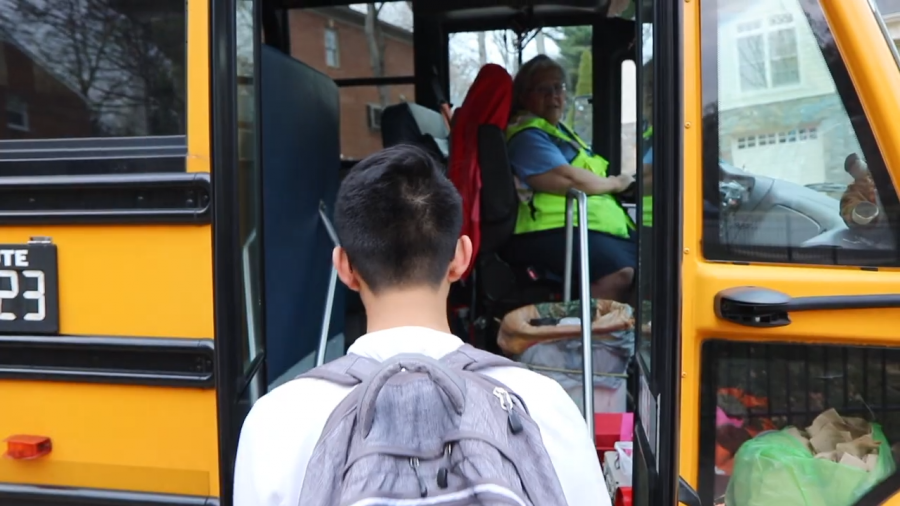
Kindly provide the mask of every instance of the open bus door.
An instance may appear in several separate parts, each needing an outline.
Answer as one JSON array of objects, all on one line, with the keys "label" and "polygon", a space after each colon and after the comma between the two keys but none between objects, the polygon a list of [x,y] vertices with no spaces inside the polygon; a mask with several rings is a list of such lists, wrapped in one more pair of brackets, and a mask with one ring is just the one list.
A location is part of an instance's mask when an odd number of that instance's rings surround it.
[{"label": "open bus door", "polygon": [[[900,129],[894,120],[900,112],[900,74],[895,50],[873,3],[830,0],[774,0],[754,3],[736,0],[687,1],[677,4],[646,1],[638,13],[643,52],[652,62],[639,77],[639,87],[650,90],[640,99],[654,130],[647,142],[652,149],[641,184],[641,323],[643,337],[635,392],[638,413],[635,434],[635,504],[674,504],[679,473],[707,505],[750,506],[788,502],[777,471],[753,477],[735,452],[767,432],[790,426],[805,428],[821,413],[833,407],[841,415],[877,422],[889,443],[900,441],[900,415],[897,411],[900,351],[895,328],[900,321],[900,221]],[[898,477],[892,476],[861,499],[864,488],[829,491],[830,477],[812,475],[803,492],[846,494],[832,504],[897,504]],[[866,201],[879,213],[878,224],[840,204],[845,189],[851,200]],[[865,162],[870,179],[860,172],[854,154]],[[876,472],[891,472],[895,466],[892,459]],[[835,194],[821,191],[836,185],[842,189]]]}]

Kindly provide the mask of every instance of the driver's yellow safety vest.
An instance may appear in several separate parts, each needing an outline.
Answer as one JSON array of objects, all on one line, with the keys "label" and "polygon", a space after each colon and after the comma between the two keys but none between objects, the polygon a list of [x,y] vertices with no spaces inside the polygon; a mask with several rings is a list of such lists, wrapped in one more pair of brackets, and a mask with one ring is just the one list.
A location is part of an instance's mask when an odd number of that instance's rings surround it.
[{"label": "driver's yellow safety vest", "polygon": [[[515,234],[521,234],[565,227],[565,218],[566,196],[534,191],[525,199],[520,198]],[[588,145],[574,133],[555,126],[542,118],[531,115],[526,115],[509,125],[506,131],[507,141],[524,130],[532,128],[540,129],[557,141],[567,143],[577,150],[577,156],[569,163],[574,167],[590,171],[600,177],[606,177],[608,162],[602,157],[592,153]],[[588,230],[625,238],[630,236],[630,231],[635,229],[635,225],[617,199],[607,193],[603,195],[588,195],[587,200]],[[573,203],[574,224],[578,225],[577,205]]]}]

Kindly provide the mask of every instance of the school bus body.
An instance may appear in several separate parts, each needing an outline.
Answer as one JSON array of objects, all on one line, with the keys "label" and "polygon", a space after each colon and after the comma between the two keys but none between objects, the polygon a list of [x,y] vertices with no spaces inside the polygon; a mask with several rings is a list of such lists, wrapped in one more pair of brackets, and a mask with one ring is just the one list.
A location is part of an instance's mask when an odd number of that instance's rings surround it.
[{"label": "school bus body", "polygon": [[[0,245],[24,245],[37,236],[51,240],[57,251],[59,332],[42,335],[3,334],[0,343],[0,440],[17,435],[49,436],[53,448],[48,454],[32,460],[0,458],[0,503],[30,504],[50,499],[62,505],[74,500],[103,500],[121,503],[169,501],[173,504],[211,504],[219,496],[219,462],[214,357],[215,352],[212,231],[209,195],[210,152],[209,117],[209,7],[207,2],[186,2],[187,122],[183,173],[171,175],[128,175],[121,177],[22,176],[0,180],[0,185],[15,185],[42,198],[51,185],[62,195],[77,203],[77,189],[97,184],[98,192],[125,190],[124,209],[105,217],[73,207],[55,213],[38,211],[23,219],[6,212],[0,220]],[[150,198],[156,186],[188,192],[201,199],[186,219],[141,215],[141,209],[127,206],[143,191]]]},{"label": "school bus body", "polygon": [[[25,506],[52,498],[60,504],[83,497],[123,504],[229,504],[230,470],[242,410],[232,405],[262,360],[235,367],[243,315],[239,315],[240,246],[235,231],[242,178],[235,147],[238,129],[235,24],[237,2],[186,2],[187,122],[183,174],[155,178],[137,175],[104,180],[66,176],[0,180],[0,189],[20,184],[30,192],[114,182],[136,192],[160,183],[189,189],[207,200],[196,205],[196,214],[176,223],[156,216],[103,218],[83,212],[74,218],[47,213],[26,218],[0,214],[0,247],[27,244],[31,238],[50,238],[57,252],[59,330],[51,334],[0,334],[0,439],[20,434],[51,437],[51,452],[33,460],[0,459],[0,503],[12,499]],[[700,463],[703,345],[713,339],[744,342],[899,346],[895,329],[900,327],[900,310],[866,309],[796,313],[790,325],[776,329],[753,329],[722,321],[712,303],[722,290],[753,284],[795,296],[891,294],[900,286],[900,270],[894,267],[866,270],[855,267],[741,263],[709,260],[703,256],[703,86],[700,20],[709,1],[693,0],[677,3],[660,2],[654,22],[669,23],[661,34],[675,34],[681,45],[658,57],[670,61],[655,86],[658,99],[677,89],[681,100],[669,100],[654,129],[673,155],[662,166],[673,185],[655,192],[656,228],[667,228],[676,247],[672,257],[662,258],[655,276],[674,280],[668,303],[673,325],[653,340],[671,348],[667,360],[668,381],[659,386],[657,416],[674,421],[659,440],[665,449],[656,469],[668,479],[652,487],[672,486],[679,474],[695,487],[701,479]],[[896,192],[900,188],[900,96],[900,71],[877,23],[864,2],[822,0],[821,6],[863,107]],[[429,76],[417,76],[417,93],[432,86]],[[674,492],[664,496],[674,505]]]}]

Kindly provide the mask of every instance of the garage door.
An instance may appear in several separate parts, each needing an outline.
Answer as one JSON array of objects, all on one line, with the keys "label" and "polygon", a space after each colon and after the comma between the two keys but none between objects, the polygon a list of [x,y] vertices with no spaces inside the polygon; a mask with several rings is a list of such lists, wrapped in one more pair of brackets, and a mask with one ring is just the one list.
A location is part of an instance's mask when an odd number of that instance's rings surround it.
[{"label": "garage door", "polygon": [[734,165],[755,174],[784,180],[803,185],[823,182],[825,178],[825,168],[822,142],[816,128],[806,128],[788,131],[784,131],[737,137],[733,140],[732,151]]}]

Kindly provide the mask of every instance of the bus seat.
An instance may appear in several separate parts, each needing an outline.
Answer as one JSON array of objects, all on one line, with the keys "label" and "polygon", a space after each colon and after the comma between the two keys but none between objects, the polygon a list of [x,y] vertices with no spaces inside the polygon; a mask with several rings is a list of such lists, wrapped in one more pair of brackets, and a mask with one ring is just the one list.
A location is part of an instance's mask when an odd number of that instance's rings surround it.
[{"label": "bus seat", "polygon": [[[451,149],[448,172],[448,176],[462,196],[463,206],[463,222],[462,233],[470,237],[473,244],[473,257],[477,258],[480,250],[481,236],[481,211],[482,169],[478,155],[478,140],[479,128],[483,125],[494,125],[502,132],[506,127],[511,106],[512,90],[512,78],[504,68],[495,64],[489,64],[482,67],[472,84],[461,106],[455,111],[453,125],[451,129]],[[466,278],[475,266],[471,264],[465,275]]]},{"label": "bus seat", "polygon": [[524,289],[523,284],[529,284],[533,281],[550,281],[549,285],[555,285],[559,280],[549,272],[545,272],[535,267],[519,270],[511,267],[501,260],[499,252],[514,233],[518,210],[518,200],[512,168],[509,161],[505,133],[496,125],[480,125],[478,131],[478,159],[481,170],[480,226],[481,240],[478,259],[484,295],[489,299],[495,301],[503,300],[512,289]]},{"label": "bus seat", "polygon": [[[487,323],[516,307],[534,302],[549,300],[559,289],[559,282],[544,283],[547,279],[534,269],[514,269],[501,259],[498,252],[513,234],[518,208],[518,203],[512,169],[509,162],[504,132],[509,118],[512,98],[512,78],[503,67],[489,63],[480,70],[460,108],[454,112],[451,133],[451,149],[448,176],[460,192],[463,200],[463,233],[472,239],[474,260],[465,277],[475,270],[476,295],[471,310]],[[485,344],[491,346],[492,340],[487,338]]]},{"label": "bus seat", "polygon": [[[266,334],[266,368],[269,384],[288,373],[297,374],[293,369],[317,349],[329,280],[333,244],[319,216],[319,206],[322,201],[331,215],[339,184],[338,176],[340,165],[339,90],[332,79],[309,66],[271,47],[263,45],[261,49],[260,79],[261,133],[259,139],[262,156],[262,205],[264,272],[264,322]],[[338,283],[330,326],[331,337],[344,331],[344,309],[346,290]],[[247,199],[259,198],[249,194]],[[249,189],[249,182],[241,182]]]},{"label": "bus seat", "polygon": [[381,121],[382,142],[385,148],[404,143],[419,145],[435,156],[445,166],[449,155],[449,134],[444,117],[438,112],[414,103],[404,102],[386,107],[382,112]]},{"label": "bus seat", "polygon": [[481,207],[480,211],[482,240],[480,247],[480,254],[492,254],[497,252],[511,236],[515,227],[518,205],[512,169],[509,162],[504,131],[498,125],[490,124],[479,125],[477,134],[478,162],[481,169]]}]

